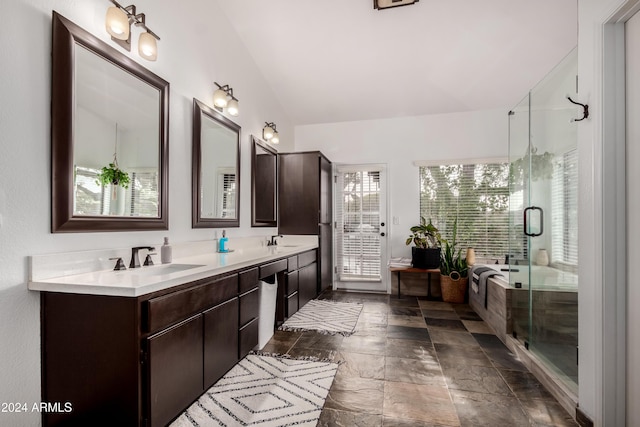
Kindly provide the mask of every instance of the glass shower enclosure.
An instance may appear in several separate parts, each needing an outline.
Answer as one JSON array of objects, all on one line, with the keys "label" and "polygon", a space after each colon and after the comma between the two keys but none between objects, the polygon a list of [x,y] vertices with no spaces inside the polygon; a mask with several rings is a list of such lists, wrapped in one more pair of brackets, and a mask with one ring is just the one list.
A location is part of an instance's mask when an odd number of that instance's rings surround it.
[{"label": "glass shower enclosure", "polygon": [[574,50],[540,82],[528,94],[509,114],[510,209],[509,282],[512,289],[512,319],[513,335],[531,352],[536,356],[553,376],[577,395],[578,298],[577,263],[578,238],[577,233],[577,123],[573,120],[582,118],[582,109],[571,103],[567,97],[575,99],[577,72],[577,49]]}]

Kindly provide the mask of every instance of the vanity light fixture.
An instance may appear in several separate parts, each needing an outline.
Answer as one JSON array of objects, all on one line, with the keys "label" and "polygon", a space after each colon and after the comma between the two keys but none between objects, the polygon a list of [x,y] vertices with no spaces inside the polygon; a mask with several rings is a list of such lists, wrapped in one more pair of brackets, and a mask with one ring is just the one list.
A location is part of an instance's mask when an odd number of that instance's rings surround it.
[{"label": "vanity light fixture", "polygon": [[138,51],[140,56],[150,61],[155,61],[157,58],[157,40],[161,39],[149,28],[146,26],[144,13],[136,13],[136,5],[131,5],[124,7],[115,0],[108,0],[115,5],[108,9],[105,22],[106,30],[110,34],[113,41],[128,51],[131,51],[131,25],[141,26],[145,31],[140,34],[138,45]]},{"label": "vanity light fixture", "polygon": [[278,144],[279,142],[279,135],[276,128],[276,124],[273,122],[265,122],[265,126],[263,129],[263,138],[267,141],[272,143],[273,144]]},{"label": "vanity light fixture", "polygon": [[381,10],[394,7],[401,6],[409,5],[417,3],[420,0],[373,0],[373,5],[374,9]]},{"label": "vanity light fixture", "polygon": [[227,108],[227,112],[234,117],[239,115],[239,103],[238,99],[234,97],[233,93],[233,89],[228,85],[222,86],[216,82],[213,83],[219,88],[214,91],[213,98],[213,103],[215,108],[221,111],[225,108]]}]

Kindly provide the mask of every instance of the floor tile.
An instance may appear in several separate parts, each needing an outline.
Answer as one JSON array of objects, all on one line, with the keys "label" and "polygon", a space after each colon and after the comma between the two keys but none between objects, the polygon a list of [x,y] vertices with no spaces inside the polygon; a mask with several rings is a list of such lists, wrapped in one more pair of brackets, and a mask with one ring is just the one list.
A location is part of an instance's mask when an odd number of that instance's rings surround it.
[{"label": "floor tile", "polygon": [[345,337],[340,348],[341,351],[358,353],[369,354],[384,355],[386,347],[386,337],[372,336],[363,336],[353,335],[348,337]]},{"label": "floor tile", "polygon": [[534,375],[529,372],[506,370],[499,370],[499,371],[517,398],[521,400],[535,399],[548,400],[554,400],[553,397],[535,377]]},{"label": "floor tile", "polygon": [[383,426],[383,422],[382,415],[365,414],[358,412],[351,412],[333,409],[325,407],[322,411],[320,418],[317,425],[319,427],[379,427]]},{"label": "floor tile", "polygon": [[398,339],[387,337],[385,355],[389,357],[399,357],[419,359],[432,359],[437,357],[433,344],[429,341],[420,340]]},{"label": "floor tile", "polygon": [[389,417],[383,417],[383,426],[386,427],[443,427],[443,424],[436,424],[428,422],[424,422],[415,420],[406,420]]},{"label": "floor tile", "polygon": [[338,334],[334,335],[321,334],[313,331],[303,332],[299,339],[295,342],[294,347],[305,348],[311,348],[331,350],[337,350],[340,346],[344,338],[344,336]]},{"label": "floor tile", "polygon": [[425,317],[426,324],[430,328],[437,328],[450,330],[465,331],[466,333],[466,329],[463,324],[460,320],[448,319],[442,319]]},{"label": "floor tile", "polygon": [[383,415],[386,417],[408,420],[413,420],[435,424],[450,426],[458,426],[459,422],[457,414],[450,397],[449,392],[446,387],[435,386],[431,385],[414,384],[394,382],[385,382],[384,387],[384,402]]},{"label": "floor tile", "polygon": [[443,368],[452,368],[465,365],[474,366],[494,367],[491,361],[481,349],[480,347],[454,345],[450,344],[434,343],[434,346],[439,362]]},{"label": "floor tile", "polygon": [[326,408],[355,412],[360,412],[368,414],[382,414],[384,398],[384,381],[346,376],[337,373],[325,403]]},{"label": "floor tile", "polygon": [[384,295],[326,291],[320,297],[325,299],[364,304],[354,334],[348,337],[324,335],[313,332],[290,332],[278,331],[263,350],[294,356],[329,358],[340,365],[324,407],[318,426],[392,427],[485,426],[577,426],[572,418],[498,338],[485,322],[481,321],[468,305],[426,300],[422,297]]},{"label": "floor tile", "polygon": [[406,383],[421,384],[428,384],[446,387],[446,385],[443,374],[437,359],[415,359],[392,357],[385,357],[384,380]]},{"label": "floor tile", "polygon": [[427,309],[423,308],[422,313],[425,318],[444,319],[448,319],[459,320],[458,314],[455,311],[451,310]]},{"label": "floor tile", "polygon": [[422,328],[426,328],[427,326],[423,317],[421,316],[416,316],[396,315],[390,314],[388,318],[388,325],[401,326],[417,327]]},{"label": "floor tile", "polygon": [[391,307],[389,312],[393,315],[412,316],[422,316],[421,311],[419,307]]},{"label": "floor tile", "polygon": [[481,320],[467,320],[461,319],[462,322],[468,332],[472,333],[489,334],[493,334],[493,331],[487,323]]},{"label": "floor tile", "polygon": [[503,396],[474,392],[455,390],[451,390],[451,394],[462,427],[474,427],[485,426],[489,427],[508,426],[510,427],[529,426],[530,424],[528,417],[515,397]]},{"label": "floor tile", "polygon": [[434,328],[429,330],[430,337],[432,342],[436,343],[440,343],[456,345],[461,345],[477,347],[478,351],[481,351],[481,347],[476,342],[471,334],[467,332],[457,331],[452,331],[441,329]]},{"label": "floor tile", "polygon": [[520,401],[525,411],[532,420],[535,426],[554,427],[577,427],[578,425],[568,412],[556,401],[552,401],[532,399],[531,400]]},{"label": "floor tile", "polygon": [[402,339],[414,340],[423,341],[430,341],[430,336],[429,331],[425,328],[414,327],[404,326],[399,326],[391,325],[387,327],[387,338]]},{"label": "floor tile", "polygon": [[420,308],[423,309],[444,310],[451,311],[455,311],[452,304],[440,301],[432,301],[423,299],[419,299],[418,303]]},{"label": "floor tile", "polygon": [[380,355],[373,355],[358,353],[353,353],[340,351],[335,354],[333,361],[340,363],[338,370],[340,374],[346,377],[350,376],[355,377],[384,380],[385,370],[385,357],[381,357]]},{"label": "floor tile", "polygon": [[461,390],[506,396],[513,396],[513,394],[500,374],[497,369],[492,367],[465,365],[455,366],[442,366],[443,372],[449,389]]},{"label": "floor tile", "polygon": [[419,307],[417,298],[412,296],[402,296],[400,299],[396,296],[391,296],[389,300],[389,307]]}]

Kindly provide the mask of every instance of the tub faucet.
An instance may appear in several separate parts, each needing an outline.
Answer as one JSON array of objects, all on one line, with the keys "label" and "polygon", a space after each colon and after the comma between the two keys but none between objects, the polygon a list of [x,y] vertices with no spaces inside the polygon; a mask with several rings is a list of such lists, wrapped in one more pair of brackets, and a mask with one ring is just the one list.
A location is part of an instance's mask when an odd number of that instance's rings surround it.
[{"label": "tub faucet", "polygon": [[155,249],[154,247],[148,246],[143,246],[139,247],[133,247],[132,250],[132,254],[130,263],[129,268],[138,268],[140,267],[140,263],[138,255],[138,250],[143,249],[145,249],[149,251],[154,251]]}]

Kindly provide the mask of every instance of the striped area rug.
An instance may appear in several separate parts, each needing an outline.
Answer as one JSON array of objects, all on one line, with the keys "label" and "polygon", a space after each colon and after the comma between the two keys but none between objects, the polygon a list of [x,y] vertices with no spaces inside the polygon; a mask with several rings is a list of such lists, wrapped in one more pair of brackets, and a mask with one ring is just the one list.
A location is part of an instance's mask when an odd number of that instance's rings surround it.
[{"label": "striped area rug", "polygon": [[324,300],[311,300],[292,316],[283,323],[278,330],[291,331],[307,331],[312,330],[324,334],[329,334],[334,335],[339,334],[347,336],[352,334],[354,330],[363,307],[362,304],[339,302]]},{"label": "striped area rug", "polygon": [[316,426],[339,364],[309,360],[300,360],[278,357],[250,354],[243,359],[172,423],[171,427],[244,426],[278,427],[283,426]]}]

